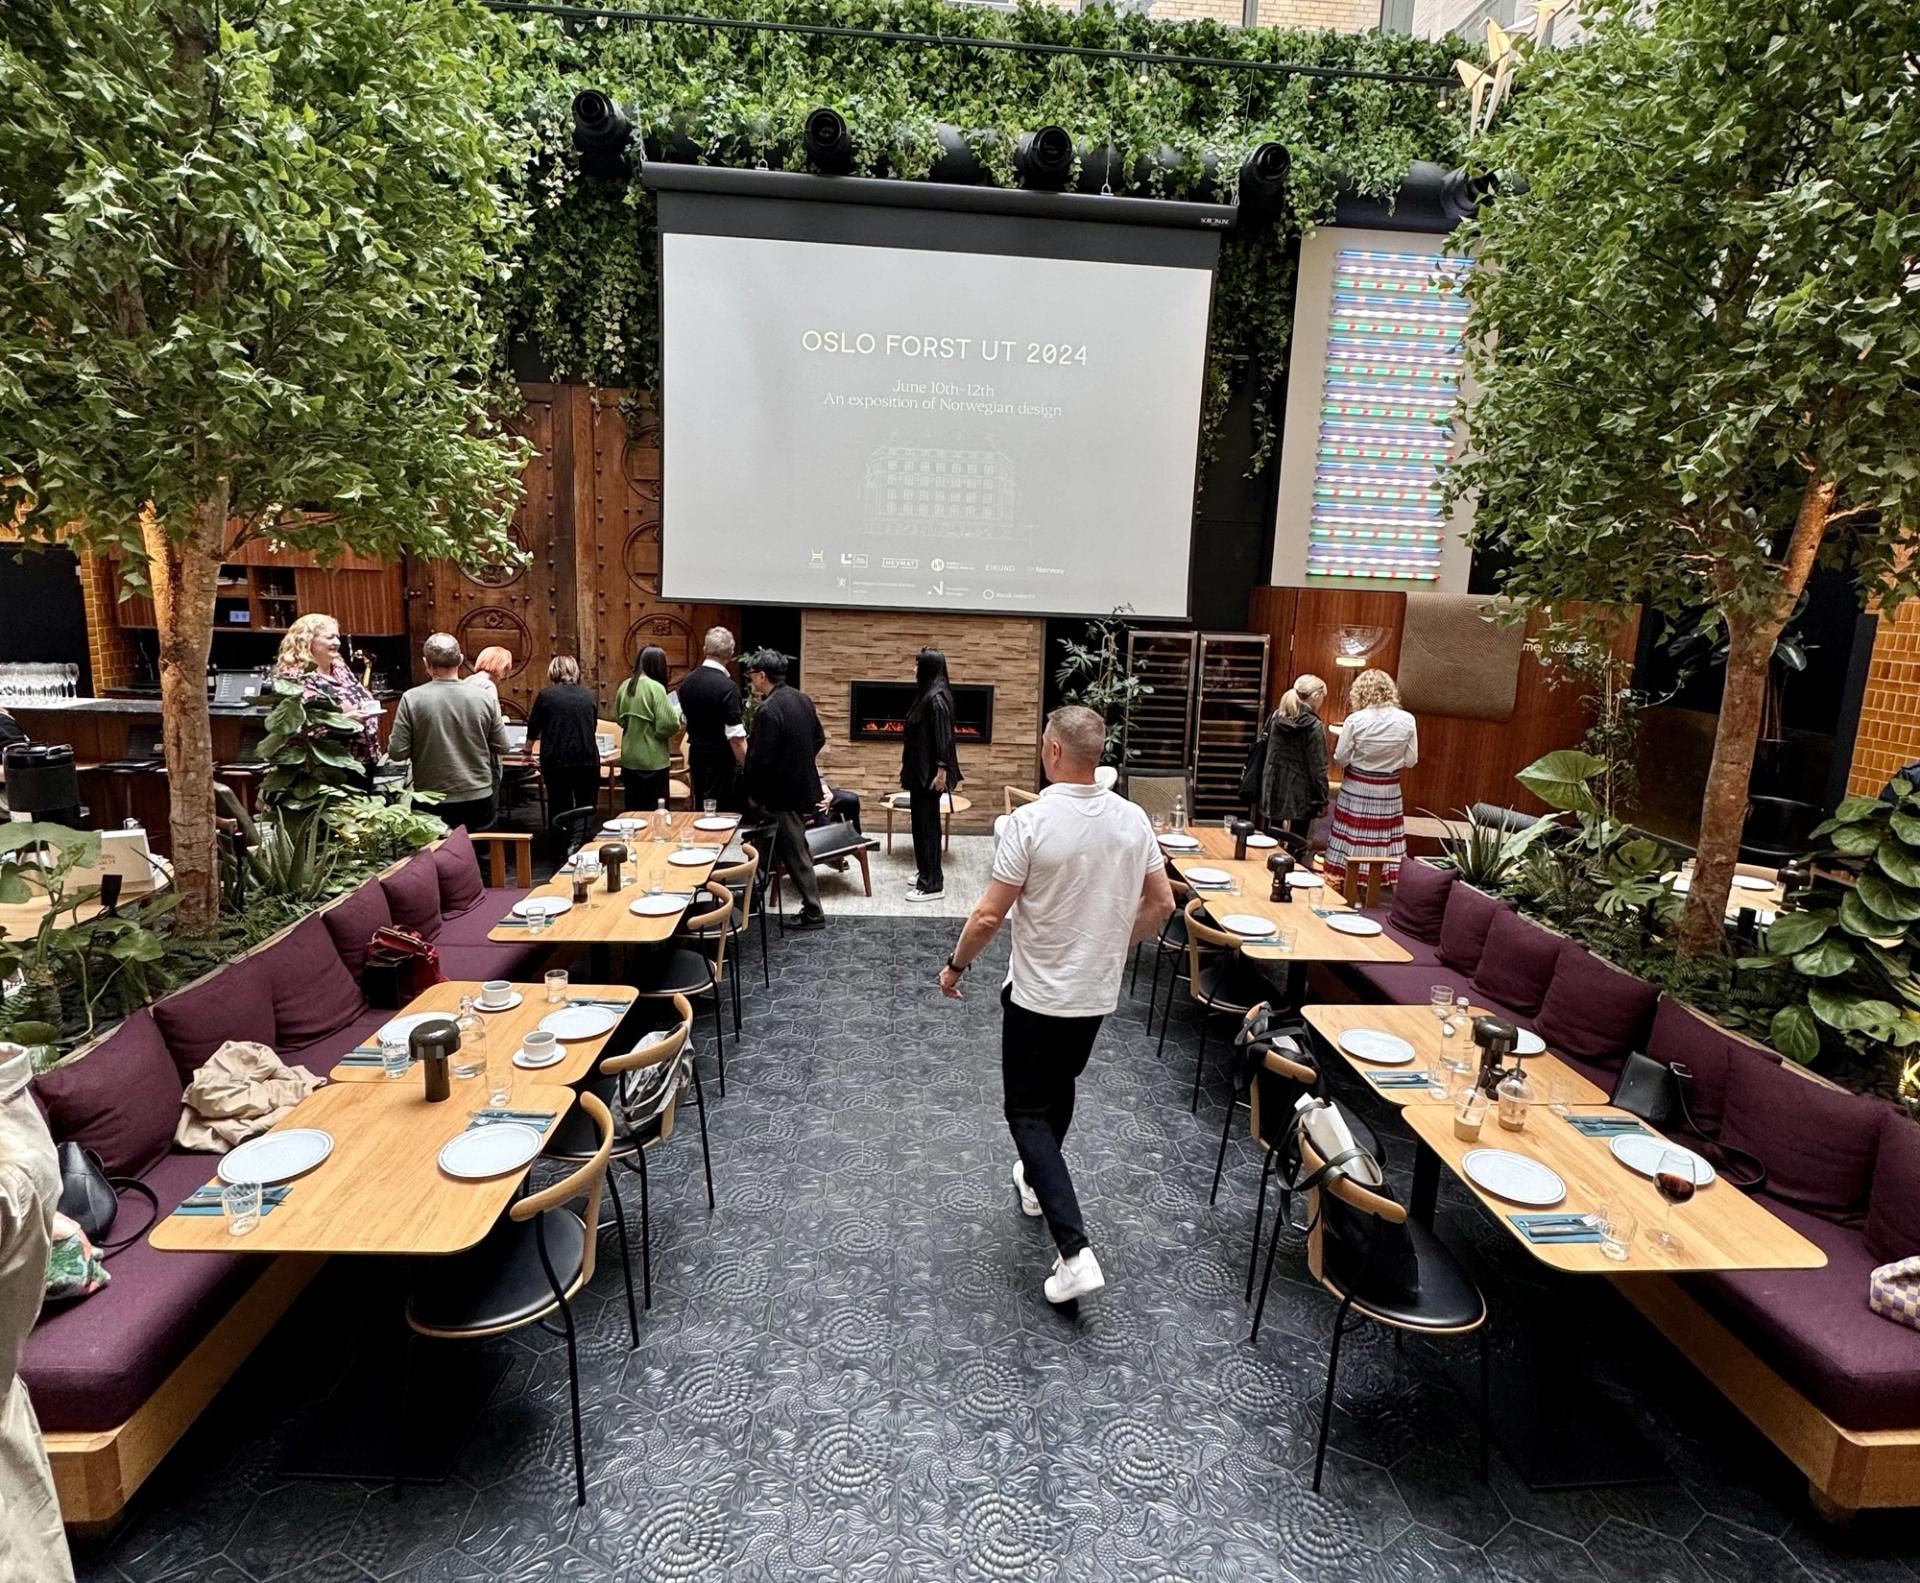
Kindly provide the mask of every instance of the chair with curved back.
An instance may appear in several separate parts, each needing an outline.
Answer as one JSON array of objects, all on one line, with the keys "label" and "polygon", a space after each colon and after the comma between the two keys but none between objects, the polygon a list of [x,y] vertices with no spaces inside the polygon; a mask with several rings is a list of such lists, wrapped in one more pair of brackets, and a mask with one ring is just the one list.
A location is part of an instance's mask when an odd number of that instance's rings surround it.
[{"label": "chair with curved back", "polygon": [[1182,773],[1167,774],[1133,771],[1126,776],[1124,796],[1145,810],[1152,817],[1172,817],[1177,804],[1184,806],[1190,819],[1192,815],[1192,799],[1187,776]]},{"label": "chair with curved back", "polygon": [[[1151,1031],[1158,1006],[1158,983],[1163,962],[1170,958],[1176,964],[1188,954],[1184,909],[1192,894],[1191,888],[1170,870],[1167,875],[1176,906],[1151,944],[1155,956],[1146,1019],[1147,1030]],[[1144,941],[1134,947],[1130,992],[1136,991],[1141,950],[1150,944]]]},{"label": "chair with curved back", "polygon": [[550,825],[555,851],[560,853],[562,859],[569,857],[580,850],[600,827],[600,816],[597,809],[590,807],[564,811],[553,818]]},{"label": "chair with curved back", "polygon": [[[489,1338],[534,1324],[564,1337],[568,1362],[577,1506],[586,1502],[576,1329],[569,1301],[589,1284],[594,1273],[599,1205],[614,1139],[612,1115],[598,1095],[583,1091],[576,1102],[591,1123],[597,1142],[575,1170],[547,1187],[520,1196],[483,1240],[465,1252],[419,1262],[405,1310],[410,1335],[457,1339]],[[396,1417],[405,1425],[407,1355],[403,1351],[401,1378],[395,1400]],[[586,1203],[584,1215],[567,1206],[584,1194]],[[403,1471],[396,1460],[394,1495],[398,1499]],[[555,1333],[546,1318],[557,1312],[563,1329]],[[396,1432],[395,1446],[405,1443]]]},{"label": "chair with curved back", "polygon": [[[706,941],[706,931],[715,930],[732,916],[736,900],[723,884],[710,880],[694,895],[674,940],[636,957],[632,983],[639,998],[656,1000],[710,994],[713,998],[720,1093],[723,1098],[726,1092],[723,1014],[719,986],[725,967],[725,954],[730,931],[721,931],[711,936],[711,958],[705,950],[677,943],[684,935]],[[702,893],[716,904],[704,912],[692,912]]]},{"label": "chair with curved back", "polygon": [[[724,886],[735,902],[730,915],[717,925],[698,927],[688,924],[683,933],[702,948],[715,950],[717,979],[728,985],[731,992],[734,1028],[737,1036],[741,1029],[741,995],[738,971],[729,974],[725,969],[724,952],[717,949],[720,935],[737,941],[747,933],[752,919],[760,859],[759,851],[752,845],[743,843],[744,858],[741,862],[710,871],[709,881]],[[763,974],[766,969],[763,934]]]},{"label": "chair with curved back", "polygon": [[[1189,1110],[1196,1111],[1203,1078],[1210,1014],[1220,1011],[1241,1018],[1265,997],[1264,988],[1241,954],[1241,938],[1205,922],[1206,898],[1194,894],[1182,910],[1186,930],[1189,964],[1185,975],[1191,1000],[1200,1008],[1201,1037]],[[1171,986],[1158,1047],[1162,1055],[1175,992]]]}]

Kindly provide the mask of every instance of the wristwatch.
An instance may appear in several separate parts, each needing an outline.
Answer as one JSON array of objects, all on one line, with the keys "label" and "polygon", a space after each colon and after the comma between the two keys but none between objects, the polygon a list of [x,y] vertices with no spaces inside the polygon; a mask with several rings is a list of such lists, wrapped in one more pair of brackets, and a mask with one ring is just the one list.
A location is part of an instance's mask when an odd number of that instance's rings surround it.
[{"label": "wristwatch", "polygon": [[967,968],[956,963],[950,953],[945,963],[945,970],[951,971],[957,976],[963,975]]}]

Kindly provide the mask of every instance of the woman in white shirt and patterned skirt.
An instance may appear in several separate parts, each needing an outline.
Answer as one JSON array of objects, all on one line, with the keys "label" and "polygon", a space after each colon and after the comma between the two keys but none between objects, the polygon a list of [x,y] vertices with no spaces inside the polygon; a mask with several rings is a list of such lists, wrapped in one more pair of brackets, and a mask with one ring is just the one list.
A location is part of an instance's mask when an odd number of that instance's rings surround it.
[{"label": "woman in white shirt and patterned skirt", "polygon": [[1388,859],[1380,880],[1391,885],[1397,875],[1397,861],[1406,854],[1400,773],[1418,762],[1417,730],[1413,716],[1402,708],[1393,678],[1383,671],[1368,668],[1355,677],[1349,696],[1350,708],[1333,757],[1345,772],[1335,805],[1323,868],[1332,884],[1341,885],[1351,859]]}]

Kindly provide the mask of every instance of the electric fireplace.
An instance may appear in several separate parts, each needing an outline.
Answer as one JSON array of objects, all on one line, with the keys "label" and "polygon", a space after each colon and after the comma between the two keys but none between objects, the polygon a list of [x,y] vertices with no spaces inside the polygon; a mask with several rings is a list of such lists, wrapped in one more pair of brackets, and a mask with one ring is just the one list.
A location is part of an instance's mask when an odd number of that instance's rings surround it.
[{"label": "electric fireplace", "polygon": [[[917,693],[916,684],[908,682],[854,680],[850,685],[850,738],[856,741],[896,740],[904,734],[907,715]],[[992,685],[954,684],[956,741],[961,745],[991,743],[994,689]]]}]

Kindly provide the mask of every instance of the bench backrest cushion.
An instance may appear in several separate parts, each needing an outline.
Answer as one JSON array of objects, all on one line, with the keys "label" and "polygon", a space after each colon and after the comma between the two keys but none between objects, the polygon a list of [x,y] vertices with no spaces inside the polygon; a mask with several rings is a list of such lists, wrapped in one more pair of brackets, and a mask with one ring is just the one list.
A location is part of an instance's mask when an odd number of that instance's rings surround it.
[{"label": "bench backrest cushion", "polygon": [[1508,908],[1493,916],[1473,978],[1474,987],[1483,997],[1528,1015],[1538,1011],[1547,992],[1564,944],[1564,939]]},{"label": "bench backrest cushion", "polygon": [[1456,879],[1446,897],[1439,940],[1441,960],[1458,971],[1471,975],[1480,965],[1489,928],[1500,913],[1510,910],[1504,902]]},{"label": "bench backrest cushion", "polygon": [[1440,942],[1447,898],[1456,878],[1454,871],[1410,858],[1399,867],[1388,924],[1395,929],[1429,944]]},{"label": "bench backrest cushion", "polygon": [[382,884],[374,878],[323,911],[321,916],[336,952],[348,973],[357,979],[363,970],[369,941],[377,930],[391,925],[395,920]]},{"label": "bench backrest cushion", "polygon": [[433,855],[440,889],[440,906],[442,913],[450,915],[464,911],[478,902],[486,888],[477,852],[465,827],[460,827],[447,836],[435,850]]},{"label": "bench backrest cushion", "polygon": [[260,955],[270,968],[279,1051],[300,1049],[333,1034],[367,1010],[358,980],[345,966],[327,928],[320,917],[309,917]]},{"label": "bench backrest cushion", "polygon": [[1889,1105],[1885,1108],[1874,1170],[1865,1235],[1870,1252],[1882,1263],[1920,1255],[1920,1122]]},{"label": "bench backrest cushion", "polygon": [[1693,1074],[1688,1099],[1689,1113],[1706,1137],[1717,1136],[1722,1128],[1729,1091],[1752,1065],[1778,1065],[1781,1059],[1774,1051],[1751,1043],[1714,1024],[1670,997],[1661,997],[1644,1052],[1664,1065],[1683,1065]]},{"label": "bench backrest cushion", "polygon": [[422,852],[380,880],[395,924],[414,930],[429,941],[437,938],[441,919],[441,896],[438,870],[432,852]]},{"label": "bench backrest cushion", "polygon": [[181,1108],[182,1080],[151,1012],[143,1007],[82,1056],[35,1078],[32,1085],[56,1142],[75,1141],[97,1153],[108,1176],[140,1177],[169,1152]]},{"label": "bench backrest cushion", "polygon": [[1882,1124],[1882,1101],[1831,1088],[1774,1064],[1746,1063],[1729,1089],[1721,1135],[1724,1142],[1757,1155],[1767,1169],[1767,1193],[1837,1224],[1859,1226],[1864,1222]]},{"label": "bench backrest cushion", "polygon": [[1570,940],[1562,946],[1536,1024],[1536,1031],[1556,1051],[1605,1066],[1617,1066],[1628,1052],[1643,1046],[1659,997],[1657,988],[1620,970]]},{"label": "bench backrest cushion", "polygon": [[158,1000],[152,1012],[184,1084],[219,1046],[229,1040],[245,1040],[278,1048],[271,970],[262,956],[247,956],[227,965],[200,983]]}]

